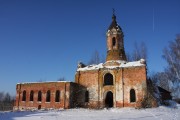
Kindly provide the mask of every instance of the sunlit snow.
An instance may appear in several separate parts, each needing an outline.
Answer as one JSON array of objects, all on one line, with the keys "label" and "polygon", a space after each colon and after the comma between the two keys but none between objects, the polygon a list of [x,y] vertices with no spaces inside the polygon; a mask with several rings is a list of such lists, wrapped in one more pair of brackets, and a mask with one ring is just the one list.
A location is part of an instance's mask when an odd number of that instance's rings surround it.
[{"label": "sunlit snow", "polygon": [[[77,71],[84,71],[91,70],[95,70],[103,68],[107,68],[111,69],[118,68],[133,67],[141,66],[145,66],[145,61],[146,60],[142,59],[138,61],[128,62],[119,60],[109,61],[108,61],[104,63],[105,64],[101,63],[97,65],[96,64],[90,65],[87,66],[82,68],[78,68]],[[107,63],[113,63],[114,62],[119,63],[118,67],[117,65],[113,66],[103,66]]]},{"label": "sunlit snow", "polygon": [[170,108],[162,106],[161,106],[157,108],[139,109],[129,108],[122,108],[116,109],[118,108],[108,109],[97,110],[83,109],[75,109],[61,110],[41,111],[36,111],[30,112],[32,111],[16,112],[0,112],[0,120],[180,120],[180,105],[178,105],[178,108]]}]

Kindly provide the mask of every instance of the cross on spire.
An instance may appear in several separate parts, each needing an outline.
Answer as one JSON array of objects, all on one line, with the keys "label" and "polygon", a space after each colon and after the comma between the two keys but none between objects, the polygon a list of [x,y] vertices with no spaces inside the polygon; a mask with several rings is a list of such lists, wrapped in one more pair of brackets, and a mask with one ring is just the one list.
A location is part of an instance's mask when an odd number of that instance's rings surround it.
[{"label": "cross on spire", "polygon": [[115,10],[113,7],[112,10],[113,14],[112,19],[114,21],[116,21]]},{"label": "cross on spire", "polygon": [[113,15],[115,15],[115,10],[116,9],[112,8],[113,12]]}]

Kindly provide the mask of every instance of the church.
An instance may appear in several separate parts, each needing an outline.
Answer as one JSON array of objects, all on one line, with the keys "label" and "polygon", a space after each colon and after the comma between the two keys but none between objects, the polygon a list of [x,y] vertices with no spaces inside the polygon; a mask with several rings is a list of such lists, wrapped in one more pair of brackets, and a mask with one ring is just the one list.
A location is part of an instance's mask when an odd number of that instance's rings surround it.
[{"label": "church", "polygon": [[16,86],[16,101],[15,105],[14,110],[20,110],[43,109],[59,109],[61,108],[66,109],[78,107],[98,109],[105,108],[116,107],[114,108],[131,107],[140,107],[142,102],[147,94],[147,75],[146,62],[143,58],[138,61],[129,62],[127,61],[124,46],[124,37],[123,32],[121,28],[117,23],[115,14],[113,13],[112,17],[112,21],[106,32],[106,36],[107,52],[106,59],[105,63],[96,64],[86,66],[85,64],[79,62],[75,75],[75,82],[62,81],[40,82],[36,82],[18,83]]}]

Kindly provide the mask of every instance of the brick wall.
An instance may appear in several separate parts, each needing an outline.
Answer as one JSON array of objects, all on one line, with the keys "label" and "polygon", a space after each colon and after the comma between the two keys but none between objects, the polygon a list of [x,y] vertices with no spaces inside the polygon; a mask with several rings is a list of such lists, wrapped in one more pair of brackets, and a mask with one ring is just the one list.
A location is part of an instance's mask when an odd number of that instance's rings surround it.
[{"label": "brick wall", "polygon": [[[74,84],[76,83],[66,82],[41,82],[39,83],[31,83],[17,84],[16,89],[17,93],[16,94],[16,107],[15,105],[14,109],[37,109],[39,105],[40,107],[41,105],[41,109],[56,108],[54,109],[65,108],[75,107],[70,104],[72,104],[70,100],[71,100],[72,92],[70,92],[71,87],[72,85],[75,89],[76,86]],[[60,98],[59,102],[55,102],[55,98],[56,90],[59,90],[60,92]],[[46,95],[48,90],[50,90],[50,102],[47,102],[46,99]],[[42,93],[42,101],[38,101],[38,91],[41,91]],[[32,91],[32,89],[34,93],[34,97],[33,101],[30,101],[30,91]],[[23,91],[26,91],[26,101],[22,101]],[[77,87],[76,90],[81,89],[81,87]]]}]

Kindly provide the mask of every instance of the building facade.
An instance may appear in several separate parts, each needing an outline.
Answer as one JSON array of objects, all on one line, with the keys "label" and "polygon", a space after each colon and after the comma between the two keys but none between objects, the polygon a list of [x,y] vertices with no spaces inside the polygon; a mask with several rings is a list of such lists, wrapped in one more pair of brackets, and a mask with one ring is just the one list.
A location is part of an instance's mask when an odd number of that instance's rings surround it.
[{"label": "building facade", "polygon": [[66,109],[76,107],[94,108],[115,107],[136,107],[141,106],[141,102],[142,102],[147,93],[147,78],[146,63],[144,59],[138,61],[130,62],[127,61],[124,46],[124,37],[123,32],[121,28],[117,23],[115,14],[113,14],[111,23],[106,33],[107,39],[106,41],[107,45],[107,51],[106,62],[95,65],[91,65],[87,66],[83,63],[79,63],[75,76],[75,82],[55,82],[33,83],[23,83],[17,84],[16,89],[17,92],[16,97],[16,104],[15,109],[27,109],[56,108],[54,109],[64,108]]}]

